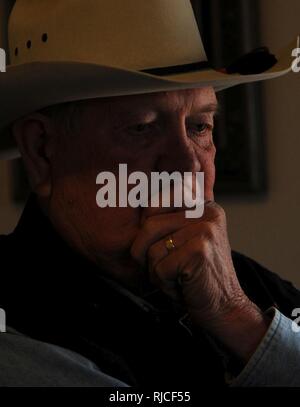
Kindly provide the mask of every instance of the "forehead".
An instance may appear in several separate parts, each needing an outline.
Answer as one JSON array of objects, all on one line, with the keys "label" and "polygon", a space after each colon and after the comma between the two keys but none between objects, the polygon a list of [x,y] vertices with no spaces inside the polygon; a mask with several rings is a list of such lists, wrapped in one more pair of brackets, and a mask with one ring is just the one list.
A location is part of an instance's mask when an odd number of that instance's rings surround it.
[{"label": "forehead", "polygon": [[105,107],[106,112],[112,112],[131,110],[129,111],[149,110],[174,111],[191,110],[195,109],[199,110],[203,109],[207,111],[207,107],[212,111],[217,110],[217,100],[215,90],[211,87],[210,87],[196,89],[174,91],[170,92],[162,92],[146,94],[114,97],[98,99],[88,102],[88,106],[97,110]]}]

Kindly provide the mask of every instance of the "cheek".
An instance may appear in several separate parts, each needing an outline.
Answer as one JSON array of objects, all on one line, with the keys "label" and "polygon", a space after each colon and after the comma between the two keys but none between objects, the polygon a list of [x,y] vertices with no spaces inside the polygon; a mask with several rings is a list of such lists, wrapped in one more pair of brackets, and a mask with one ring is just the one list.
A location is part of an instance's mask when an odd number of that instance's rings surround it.
[{"label": "cheek", "polygon": [[121,250],[130,246],[137,233],[141,217],[140,209],[134,208],[98,208],[96,201],[96,195],[101,186],[96,184],[97,175],[102,171],[110,171],[117,174],[119,163],[128,163],[128,171],[137,169],[145,171],[145,159],[141,158],[141,154],[134,154],[129,148],[125,150],[103,134],[96,137],[88,133],[71,141],[61,141],[54,161],[52,176],[52,190],[51,203],[52,213],[56,220],[56,224],[60,224],[65,234],[69,234],[69,240],[80,239],[93,250],[103,251],[114,250]]},{"label": "cheek", "polygon": [[216,150],[214,144],[210,149],[206,150],[204,154],[201,154],[201,169],[204,173],[205,193],[205,199],[209,200],[213,199],[214,196],[213,191],[215,180],[215,158]]},{"label": "cheek", "polygon": [[140,210],[132,208],[98,208],[96,201],[96,196],[100,186],[96,184],[96,178],[99,168],[81,167],[81,171],[76,171],[69,165],[64,165],[61,177],[58,172],[53,183],[53,187],[51,199],[51,212],[56,225],[58,225],[62,234],[71,244],[85,252],[103,254],[117,254],[129,248],[137,233],[140,221]]},{"label": "cheek", "polygon": [[129,249],[137,234],[140,222],[140,212],[138,209],[128,208],[100,208],[93,205],[92,208],[87,206],[85,211],[80,213],[80,216],[73,211],[73,215],[82,233],[84,233],[86,237],[86,242],[90,251],[94,251],[95,255],[100,253],[117,256]]}]

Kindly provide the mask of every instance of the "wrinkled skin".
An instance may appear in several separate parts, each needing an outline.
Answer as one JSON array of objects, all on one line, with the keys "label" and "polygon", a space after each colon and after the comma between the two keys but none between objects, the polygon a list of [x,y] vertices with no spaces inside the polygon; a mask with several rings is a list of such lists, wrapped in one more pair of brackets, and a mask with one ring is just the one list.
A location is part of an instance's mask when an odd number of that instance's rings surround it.
[{"label": "wrinkled skin", "polygon": [[[195,328],[206,328],[242,359],[247,360],[253,352],[267,329],[268,322],[261,312],[246,296],[239,285],[232,262],[230,245],[228,239],[225,212],[214,201],[213,189],[215,178],[213,131],[214,117],[217,106],[216,97],[212,87],[192,90],[100,99],[86,102],[80,118],[79,134],[65,135],[46,117],[39,114],[33,114],[15,124],[14,133],[22,155],[33,191],[37,194],[42,207],[58,231],[70,245],[97,264],[110,276],[137,293],[150,283],[156,286],[173,298],[184,302]],[[151,171],[188,171],[192,172],[203,171],[205,175],[205,197],[206,203],[204,216],[198,219],[187,219],[184,215],[184,208],[98,208],[95,199],[97,191],[96,176],[101,171],[111,171],[117,175],[120,162],[128,164],[128,172],[142,171],[149,175]],[[171,235],[176,246],[174,250],[168,251],[164,242]],[[179,276],[182,284],[178,284]]]}]

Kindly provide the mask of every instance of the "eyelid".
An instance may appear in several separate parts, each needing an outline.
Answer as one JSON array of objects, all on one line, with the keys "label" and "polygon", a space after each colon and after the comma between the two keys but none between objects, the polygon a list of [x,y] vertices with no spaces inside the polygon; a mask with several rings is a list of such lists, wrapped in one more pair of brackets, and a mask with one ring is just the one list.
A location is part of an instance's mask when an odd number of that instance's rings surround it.
[{"label": "eyelid", "polygon": [[200,117],[194,117],[190,118],[186,121],[186,125],[195,125],[205,124],[212,127],[214,126],[214,121],[213,117],[203,117],[198,116]]},{"label": "eyelid", "polygon": [[199,112],[191,115],[187,117],[187,120],[198,120],[213,119],[218,113],[218,111],[208,111],[206,112]]},{"label": "eyelid", "polygon": [[201,125],[205,125],[205,129],[197,131],[198,130],[193,130],[194,133],[203,134],[207,133],[208,132],[212,132],[214,129],[214,125],[210,123],[208,123],[204,121],[196,123],[192,123],[192,125],[197,126]]},{"label": "eyelid", "polygon": [[156,119],[157,117],[153,114],[142,114],[140,115],[136,114],[132,114],[127,117],[123,117],[123,116],[117,119],[113,129],[118,130],[131,128],[140,124],[149,124],[153,123]]},{"label": "eyelid", "polygon": [[[149,134],[150,131],[153,131],[153,127],[155,126],[155,123],[151,122],[140,122],[135,124],[134,124],[126,127],[126,131],[132,134],[138,135],[142,136],[143,135]],[[140,131],[139,132],[137,128],[140,126],[141,126],[145,128]]]}]

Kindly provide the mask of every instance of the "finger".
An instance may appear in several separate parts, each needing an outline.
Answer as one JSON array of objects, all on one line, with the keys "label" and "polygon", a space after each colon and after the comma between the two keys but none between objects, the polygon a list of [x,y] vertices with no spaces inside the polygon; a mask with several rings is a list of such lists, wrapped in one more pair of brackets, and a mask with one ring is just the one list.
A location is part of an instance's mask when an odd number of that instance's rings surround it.
[{"label": "finger", "polygon": [[[205,206],[204,215],[200,218],[186,218],[184,211],[174,213],[170,213],[153,216],[146,219],[143,224],[141,229],[131,247],[131,254],[133,258],[141,264],[145,264],[147,252],[153,244],[162,239],[166,240],[169,235],[174,235],[174,233],[188,225],[195,224],[200,224],[206,221],[221,223],[221,220],[225,219],[225,214],[222,208],[213,201],[206,201]],[[166,256],[167,253],[163,250]]]},{"label": "finger", "polygon": [[[171,236],[173,243],[175,247],[172,250],[176,251],[187,242],[192,239],[196,237],[200,240],[201,239],[213,240],[215,235],[217,232],[218,226],[210,222],[199,222],[199,223],[186,226],[182,229],[180,229],[168,236],[169,237]],[[157,242],[153,243],[149,248],[147,252],[147,257],[150,264],[155,267],[155,265],[172,252],[167,248],[166,243],[167,238],[163,238]]]},{"label": "finger", "polygon": [[153,216],[146,219],[143,224],[131,247],[131,254],[133,258],[141,264],[144,264],[146,259],[146,254],[150,246],[154,243],[168,236],[173,233],[177,230],[183,228],[185,225],[199,222],[199,219],[189,219],[185,218],[184,210],[180,212],[171,213]]},{"label": "finger", "polygon": [[[146,219],[140,231],[132,245],[131,252],[132,257],[141,264],[144,264],[146,260],[146,255],[151,246],[158,241],[162,239],[166,240],[169,235],[174,235],[175,232],[191,224],[201,224],[206,221],[220,223],[225,219],[225,213],[222,207],[213,201],[206,201],[205,206],[204,215],[200,218],[186,218],[184,211],[153,216]],[[161,250],[167,255],[166,251],[163,247]],[[181,237],[180,235],[178,243],[180,244]],[[185,242],[186,238],[182,241]]]},{"label": "finger", "polygon": [[209,242],[195,237],[197,238],[192,239],[175,251],[171,253],[166,257],[164,258],[154,266],[149,268],[149,271],[152,275],[152,279],[157,281],[161,287],[165,286],[170,287],[170,284],[177,282],[180,276],[183,285],[193,281],[195,275],[201,272],[205,259],[209,256],[210,246]]}]

